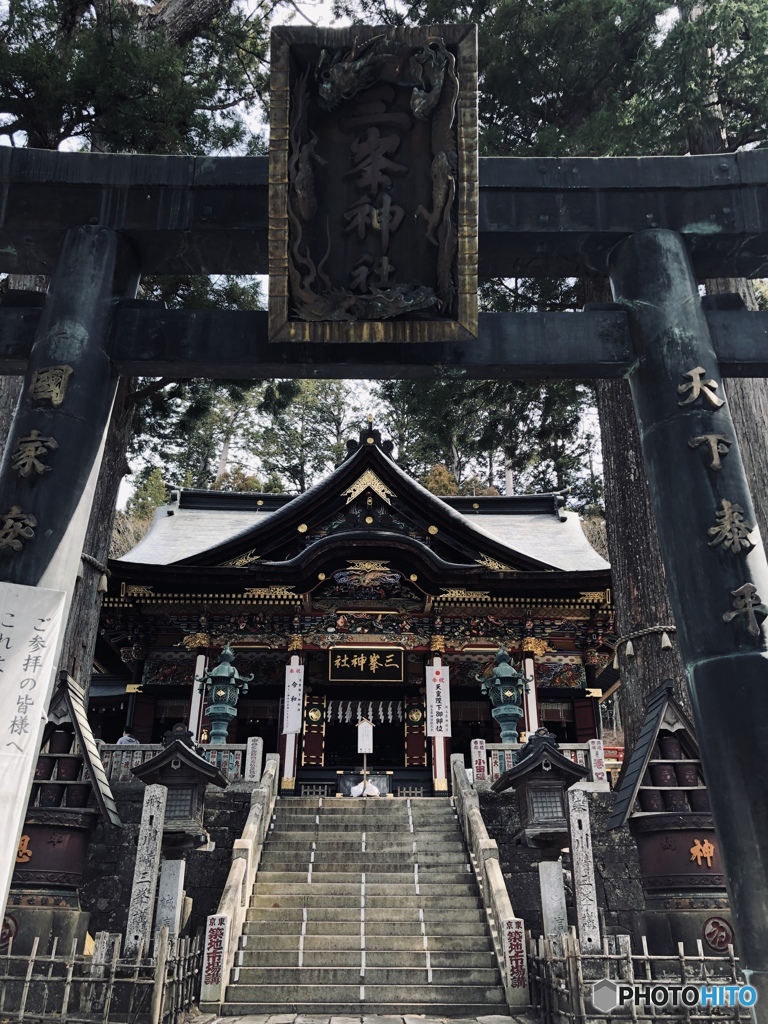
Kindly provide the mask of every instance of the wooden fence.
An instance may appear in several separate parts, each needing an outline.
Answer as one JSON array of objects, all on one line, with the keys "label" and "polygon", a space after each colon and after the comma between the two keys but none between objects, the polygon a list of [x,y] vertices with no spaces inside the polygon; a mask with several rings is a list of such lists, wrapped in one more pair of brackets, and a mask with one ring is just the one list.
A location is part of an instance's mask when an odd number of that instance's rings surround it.
[{"label": "wooden fence", "polygon": [[121,936],[102,933],[96,935],[97,953],[92,956],[77,954],[75,943],[68,954],[60,951],[54,939],[50,952],[40,954],[36,938],[30,954],[14,954],[12,939],[0,959],[0,1021],[36,1021],[66,1024],[107,1024],[111,1021],[127,1024],[176,1024],[190,1009],[198,994],[202,953],[200,937],[180,939],[170,948],[167,928],[162,928],[157,938],[154,958],[144,958],[140,949],[137,958],[121,958]]},{"label": "wooden fence", "polygon": [[675,986],[709,984],[744,985],[733,946],[728,946],[726,954],[706,955],[699,939],[696,954],[687,954],[680,942],[677,956],[649,955],[646,939],[642,937],[642,952],[633,954],[629,936],[605,937],[602,950],[582,953],[574,930],[556,941],[542,938],[530,940],[528,962],[532,1002],[542,1024],[616,1024],[617,1019],[637,1022],[664,1021],[676,1023],[719,1020],[740,1021],[753,1020],[750,1010],[744,1007],[630,1005],[602,1013],[592,1005],[593,982],[605,979],[636,985],[651,981]]}]

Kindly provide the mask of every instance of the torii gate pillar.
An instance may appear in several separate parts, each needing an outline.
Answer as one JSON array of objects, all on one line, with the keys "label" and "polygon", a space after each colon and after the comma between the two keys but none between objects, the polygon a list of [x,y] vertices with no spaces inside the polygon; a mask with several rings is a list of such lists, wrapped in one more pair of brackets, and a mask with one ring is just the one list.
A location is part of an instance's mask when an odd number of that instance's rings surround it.
[{"label": "torii gate pillar", "polygon": [[105,227],[83,226],[67,231],[37,328],[20,397],[0,470],[0,576],[4,581],[65,591],[68,609],[79,564],[118,377],[110,352],[114,319],[119,300],[135,296],[139,278],[138,261],[123,236]]},{"label": "torii gate pillar", "polygon": [[[658,229],[634,234],[616,247],[610,259],[610,276],[615,299],[627,309],[637,361],[629,376],[681,654],[688,673],[696,725],[717,833],[726,867],[742,967],[759,994],[753,1020],[768,1022],[768,786],[768,567],[729,410],[724,398],[718,362],[683,239],[673,231]],[[691,872],[706,876],[707,862],[691,856]]]}]

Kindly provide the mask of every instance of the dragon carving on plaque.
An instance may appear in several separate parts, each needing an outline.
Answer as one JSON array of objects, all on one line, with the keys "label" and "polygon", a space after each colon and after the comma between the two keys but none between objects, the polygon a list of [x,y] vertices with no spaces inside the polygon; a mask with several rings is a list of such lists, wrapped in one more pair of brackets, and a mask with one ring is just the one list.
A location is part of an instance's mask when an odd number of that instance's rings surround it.
[{"label": "dragon carving on plaque", "polygon": [[[459,241],[463,234],[461,200],[472,189],[476,161],[466,155],[468,144],[460,130],[460,81],[457,59],[463,51],[445,30],[358,30],[347,45],[332,45],[350,33],[314,29],[314,45],[298,45],[304,29],[275,30],[284,47],[277,46],[277,76],[282,75],[285,113],[283,153],[285,170],[283,191],[271,193],[272,242],[280,235],[280,217],[284,215],[282,234],[285,244],[282,279],[271,295],[280,300],[285,320],[316,324],[376,324],[386,321],[462,323],[461,283]],[[375,332],[362,339],[357,331],[356,340],[433,340],[423,330],[412,337]],[[320,336],[314,330],[312,340],[346,340],[346,335],[331,330]],[[288,340],[310,340],[302,331],[289,335]]]}]

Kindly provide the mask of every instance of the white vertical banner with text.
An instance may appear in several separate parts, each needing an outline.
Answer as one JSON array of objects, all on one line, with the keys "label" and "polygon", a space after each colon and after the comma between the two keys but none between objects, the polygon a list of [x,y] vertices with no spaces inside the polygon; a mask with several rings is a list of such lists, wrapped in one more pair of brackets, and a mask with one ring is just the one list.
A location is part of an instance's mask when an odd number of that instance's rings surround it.
[{"label": "white vertical banner with text", "polygon": [[14,584],[0,583],[0,806],[4,827],[4,839],[0,839],[0,898],[4,907],[7,898],[31,785],[53,688],[65,598],[64,592]]},{"label": "white vertical banner with text", "polygon": [[451,737],[450,693],[449,688],[449,669],[441,664],[439,659],[435,658],[434,664],[426,668],[427,733],[428,737]]},{"label": "white vertical banner with text", "polygon": [[358,738],[358,753],[373,753],[373,724],[366,719],[361,719],[357,726]]},{"label": "white vertical banner with text", "polygon": [[293,655],[286,667],[285,674],[285,694],[284,701],[283,734],[298,734],[302,731],[303,709],[304,665],[299,664],[298,656]]}]

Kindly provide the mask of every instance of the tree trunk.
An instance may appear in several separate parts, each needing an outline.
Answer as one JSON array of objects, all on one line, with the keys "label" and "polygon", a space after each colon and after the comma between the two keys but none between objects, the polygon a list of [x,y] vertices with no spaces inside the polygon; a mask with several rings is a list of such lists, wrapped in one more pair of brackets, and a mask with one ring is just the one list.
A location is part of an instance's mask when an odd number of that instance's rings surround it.
[{"label": "tree trunk", "polygon": [[[636,420],[629,385],[625,380],[597,380],[596,395],[601,433],[608,549],[613,585],[612,595],[616,618],[616,633],[619,637],[648,627],[674,625]],[[687,681],[674,634],[670,633],[672,648],[661,649],[661,634],[655,633],[632,640],[635,655],[627,658],[625,645],[621,645],[618,656],[621,679],[620,701],[626,748],[632,751],[645,717],[645,697],[666,679],[673,679],[675,696],[687,710],[691,707]],[[587,300],[593,302],[604,302],[612,300],[608,282],[587,282]]]},{"label": "tree trunk", "polygon": [[[134,407],[132,396],[136,383],[134,379],[122,379],[119,383],[107,436],[105,450],[85,540],[84,552],[103,564],[107,562],[119,486],[124,475],[130,471],[126,458]],[[101,572],[83,562],[83,577],[76,582],[59,668],[67,671],[87,690],[89,685],[97,636],[101,599],[98,589]],[[163,28],[168,37],[180,45],[187,43],[232,6],[233,0],[161,0],[152,8],[136,7],[140,14],[140,40],[149,40],[152,29]],[[0,384],[0,416],[12,400],[14,410],[21,384],[16,389],[16,399],[11,398],[13,378],[5,378]],[[7,437],[10,418],[7,426],[0,423],[0,437]]]},{"label": "tree trunk", "polygon": [[140,15],[140,37],[142,41],[150,37],[152,31],[162,28],[170,39],[181,46],[189,42],[207,28],[216,17],[226,12],[232,5],[233,0],[161,0],[150,9],[139,7]]},{"label": "tree trunk", "polygon": [[[728,400],[754,504],[758,527],[764,542],[768,541],[768,464],[765,457],[765,432],[768,427],[768,380],[761,378],[730,378],[724,386]],[[709,279],[705,283],[708,294],[739,294],[749,309],[755,311],[758,307],[753,286],[751,280],[740,278]]]},{"label": "tree trunk", "polygon": [[[108,558],[118,492],[123,476],[130,471],[126,458],[126,451],[130,437],[134,406],[132,395],[135,388],[135,379],[123,378],[119,382],[107,435],[101,470],[98,479],[83,551],[104,565]],[[76,583],[64,640],[59,668],[68,672],[87,692],[92,671],[102,598],[98,590],[101,571],[84,562],[82,566],[82,576]]]},{"label": "tree trunk", "polygon": [[[616,616],[616,631],[619,636],[653,626],[674,624],[666,588],[665,576],[629,385],[623,380],[598,380],[596,390],[602,440],[608,546],[613,580],[613,600]],[[685,708],[690,709],[690,701],[684,669],[673,633],[671,649],[662,649],[660,634],[653,634],[632,640],[635,656],[627,658],[624,644],[619,650],[621,715],[624,724],[625,746],[632,751],[645,716],[645,696],[667,679],[673,679],[675,696]]]}]

